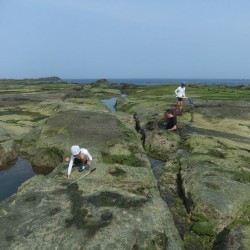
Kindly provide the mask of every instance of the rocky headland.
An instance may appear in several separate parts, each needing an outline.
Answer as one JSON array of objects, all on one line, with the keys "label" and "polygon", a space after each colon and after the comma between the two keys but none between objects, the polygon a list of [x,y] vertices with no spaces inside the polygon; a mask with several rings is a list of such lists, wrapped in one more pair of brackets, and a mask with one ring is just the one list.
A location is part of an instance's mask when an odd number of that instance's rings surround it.
[{"label": "rocky headland", "polygon": [[[0,110],[1,114],[0,139],[0,168],[4,169],[14,163],[19,156],[30,161],[37,175],[21,185],[17,193],[0,203],[0,249],[165,249],[249,249],[250,241],[250,114],[250,85],[235,86],[207,85],[188,84],[187,95],[193,98],[193,104],[184,103],[184,113],[178,117],[178,132],[165,131],[163,124],[163,115],[165,110],[176,105],[173,93],[177,85],[147,86],[136,86],[132,84],[115,84],[103,79],[91,84],[83,85],[61,82],[39,82],[31,80],[10,81],[0,81]],[[85,176],[90,170],[80,173],[77,168],[73,168],[71,180],[66,179],[67,164],[64,160],[73,144],[77,144],[88,149],[94,158],[93,165],[97,170]],[[117,96],[116,112],[111,112],[100,100]],[[152,165],[152,159],[159,163]]]}]

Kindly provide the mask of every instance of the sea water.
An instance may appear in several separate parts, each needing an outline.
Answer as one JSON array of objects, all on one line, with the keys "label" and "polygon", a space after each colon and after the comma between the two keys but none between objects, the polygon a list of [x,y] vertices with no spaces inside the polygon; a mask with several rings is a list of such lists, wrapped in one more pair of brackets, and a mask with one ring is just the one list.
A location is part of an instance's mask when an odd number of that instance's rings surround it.
[{"label": "sea water", "polygon": [[[245,85],[250,84],[250,79],[202,79],[182,78],[127,78],[121,79],[112,78],[107,80],[113,83],[127,83],[139,85],[154,85],[175,84],[179,84],[183,81],[184,81],[188,84],[212,84],[233,85]],[[96,81],[101,79],[63,79],[63,81],[72,82],[82,84],[88,84]]]}]

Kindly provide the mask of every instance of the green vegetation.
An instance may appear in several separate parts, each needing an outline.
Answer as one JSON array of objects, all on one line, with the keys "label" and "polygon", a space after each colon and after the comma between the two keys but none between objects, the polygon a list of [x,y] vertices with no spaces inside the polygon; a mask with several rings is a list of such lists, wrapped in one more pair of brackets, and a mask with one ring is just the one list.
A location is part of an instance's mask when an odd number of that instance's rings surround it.
[{"label": "green vegetation", "polygon": [[132,153],[129,156],[125,155],[111,155],[104,153],[102,154],[103,162],[106,163],[115,164],[115,163],[123,165],[126,165],[136,167],[145,167],[146,165],[145,161],[142,160],[138,158]]},{"label": "green vegetation", "polygon": [[63,156],[64,154],[63,150],[58,148],[59,147],[53,146],[51,147],[46,147],[44,150],[46,155],[48,155],[52,158],[55,158],[58,159],[58,157],[61,162],[63,160]]},{"label": "green vegetation", "polygon": [[198,235],[192,232],[188,232],[190,233],[186,233],[184,237],[184,249],[187,250],[210,250],[211,248],[211,241],[210,237],[206,236],[202,236],[204,237],[202,238]]},{"label": "green vegetation", "polygon": [[84,205],[83,201],[81,197],[82,193],[82,191],[79,191],[78,186],[77,184],[73,184],[67,189],[71,200],[72,207],[71,207],[73,218],[66,219],[65,224],[66,222],[66,227],[69,227],[74,224],[78,227],[76,228],[80,228],[83,226],[83,222],[87,214],[87,209],[84,207],[82,206]]},{"label": "green vegetation", "polygon": [[88,202],[96,206],[97,207],[104,207],[109,206],[113,207],[122,208],[139,207],[143,205],[148,200],[144,197],[139,196],[141,197],[126,196],[119,193],[107,191],[103,191],[103,192],[98,193],[88,198]]},{"label": "green vegetation", "polygon": [[246,171],[242,171],[228,170],[223,169],[219,168],[214,168],[215,171],[226,174],[230,174],[231,175],[233,180],[238,181],[244,183],[250,183],[250,173]]},{"label": "green vegetation", "polygon": [[[51,170],[63,161],[64,151],[68,150],[70,143],[81,142],[91,145],[102,162],[109,164],[107,175],[112,187],[129,195],[104,190],[93,193],[86,198],[75,183],[64,191],[70,196],[72,217],[65,220],[65,227],[75,226],[79,229],[84,231],[84,236],[90,237],[94,235],[97,230],[106,226],[113,221],[113,214],[106,207],[133,209],[144,205],[152,194],[158,192],[153,177],[142,176],[140,180],[133,179],[137,168],[141,167],[140,174],[147,171],[148,163],[139,153],[146,153],[156,159],[161,159],[165,161],[161,171],[155,172],[162,178],[158,183],[162,197],[167,200],[184,239],[186,249],[212,249],[213,242],[225,239],[224,231],[218,233],[215,229],[219,230],[215,220],[225,219],[226,228],[233,229],[239,225],[248,224],[250,217],[249,203],[244,208],[232,207],[236,214],[223,215],[210,212],[216,210],[217,203],[202,206],[196,198],[197,190],[191,188],[194,182],[202,185],[202,191],[206,192],[207,197],[218,190],[223,190],[223,183],[219,184],[218,178],[223,177],[223,181],[239,181],[238,186],[247,187],[250,182],[250,174],[247,170],[250,161],[248,147],[244,148],[249,139],[244,137],[250,127],[247,123],[248,119],[248,109],[245,105],[250,98],[249,94],[250,86],[244,86],[203,85],[191,84],[187,85],[187,96],[194,98],[194,106],[189,105],[186,99],[184,103],[184,114],[177,117],[180,130],[176,133],[161,129],[157,132],[153,131],[151,139],[147,130],[144,150],[139,146],[141,134],[136,132],[131,126],[131,119],[126,113],[124,121],[128,118],[128,125],[123,121],[119,121],[119,112],[113,126],[94,127],[86,131],[87,126],[94,124],[88,115],[84,116],[85,110],[97,112],[99,100],[119,96],[121,91],[129,96],[117,102],[118,109],[129,113],[137,112],[142,128],[154,119],[155,123],[163,127],[163,114],[165,110],[177,106],[174,91],[180,83],[155,86],[131,86],[124,89],[119,85],[103,80],[82,87],[77,84],[58,82],[40,82],[33,80],[12,81],[0,81],[0,92],[2,96],[0,114],[5,117],[2,143],[11,132],[12,127],[17,128],[16,132],[23,133],[22,127],[29,126],[30,131],[25,131],[28,136],[15,138],[15,143],[20,145],[19,154],[32,160],[36,159],[36,165],[43,164]],[[148,240],[149,249],[161,249],[167,247],[167,238],[160,234]],[[107,137],[94,137],[95,131],[101,134],[118,126],[115,136],[112,130]],[[47,214],[53,216],[60,212],[60,207],[49,207]],[[240,129],[231,125],[231,121],[236,118],[234,114],[238,114]],[[99,139],[105,146],[105,152],[98,152],[97,145]],[[194,130],[194,134],[187,136],[189,127]],[[76,110],[76,116],[68,116],[72,110]],[[58,176],[65,179],[65,172],[60,172]],[[49,117],[46,127],[41,121]],[[135,240],[134,249],[141,247]],[[76,121],[77,125],[71,126],[71,121]],[[97,211],[98,216],[93,216],[93,210]],[[102,123],[103,119],[97,120],[96,124]],[[107,118],[106,110],[100,107],[100,111],[104,111]],[[235,139],[234,143],[228,142],[231,138]],[[239,146],[241,138],[245,144]],[[151,116],[158,113],[160,116]],[[89,120],[91,124],[84,123]],[[229,124],[223,123],[224,119]],[[59,116],[65,112],[65,116]],[[32,198],[29,202],[35,202]]]},{"label": "green vegetation", "polygon": [[123,105],[120,109],[121,111],[126,112],[130,112],[132,109],[136,104],[135,102],[129,102],[131,103],[127,103]]},{"label": "green vegetation", "polygon": [[[232,100],[241,99],[250,100],[250,97],[248,91],[250,88],[249,86],[237,86],[215,85],[192,84],[188,84],[186,92],[189,97],[197,98],[202,99],[217,100],[215,99],[222,100]],[[175,84],[170,84],[155,86],[137,86],[136,89],[127,89],[123,90],[124,93],[129,95],[130,98],[154,98],[157,96],[162,98],[168,96],[174,98],[174,90],[179,86],[179,82]]]},{"label": "green vegetation", "polygon": [[211,220],[212,219],[211,216],[208,215],[203,213],[198,213],[200,214],[196,213],[198,214],[193,214],[192,217],[192,221],[197,222],[207,222]]},{"label": "green vegetation", "polygon": [[237,227],[235,226],[242,225],[248,225],[250,220],[250,203],[248,204],[246,204],[242,209],[242,214],[239,215],[238,219],[235,220],[230,226],[230,228]]},{"label": "green vegetation", "polygon": [[201,235],[214,236],[215,234],[214,230],[213,232],[214,225],[208,222],[196,222],[192,227],[192,231],[199,235]]},{"label": "green vegetation", "polygon": [[65,224],[66,228],[75,225],[77,228],[85,231],[87,237],[92,237],[99,229],[104,227],[106,226],[112,221],[113,217],[112,213],[108,210],[107,209],[102,211],[98,216],[91,216],[90,217],[91,213],[90,205],[88,201],[82,197],[82,191],[79,191],[78,185],[74,183],[67,189],[69,196],[71,200],[71,208],[72,218],[69,218],[65,220]]}]

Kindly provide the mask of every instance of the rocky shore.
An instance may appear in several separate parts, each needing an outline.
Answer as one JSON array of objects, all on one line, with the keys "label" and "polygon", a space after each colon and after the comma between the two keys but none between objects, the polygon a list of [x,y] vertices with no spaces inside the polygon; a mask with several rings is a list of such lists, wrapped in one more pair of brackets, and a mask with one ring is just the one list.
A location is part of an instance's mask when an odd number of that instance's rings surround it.
[{"label": "rocky shore", "polygon": [[[187,88],[188,95],[193,98],[194,104],[185,103],[183,116],[178,116],[178,132],[171,132],[164,129],[162,118],[165,110],[176,105],[173,95],[176,85],[148,86],[137,86],[130,84],[117,84],[102,80],[87,85],[59,82],[40,82],[29,80],[9,80],[8,84],[0,81],[0,110],[1,114],[0,139],[0,168],[5,168],[14,163],[19,155],[30,161],[37,175],[24,183],[15,194],[0,203],[0,249],[178,249],[248,249],[250,242],[250,115],[249,85],[239,86],[195,85],[190,84]],[[66,179],[67,165],[64,160],[73,144],[78,144],[88,149],[94,157],[93,166],[97,168],[90,175],[82,176],[90,170],[80,173],[77,168],[73,168],[71,181]],[[111,112],[100,100],[117,97],[116,112]],[[160,165],[152,169],[148,157],[161,161]]]}]

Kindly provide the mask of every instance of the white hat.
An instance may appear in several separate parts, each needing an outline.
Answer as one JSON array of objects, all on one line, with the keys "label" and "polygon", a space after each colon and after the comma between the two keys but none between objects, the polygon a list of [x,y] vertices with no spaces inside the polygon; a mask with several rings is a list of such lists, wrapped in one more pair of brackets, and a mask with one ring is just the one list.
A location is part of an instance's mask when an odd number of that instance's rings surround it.
[{"label": "white hat", "polygon": [[72,155],[76,155],[80,153],[81,150],[79,146],[77,145],[75,145],[71,147],[71,151]]}]

